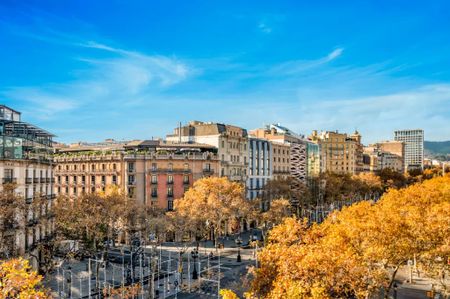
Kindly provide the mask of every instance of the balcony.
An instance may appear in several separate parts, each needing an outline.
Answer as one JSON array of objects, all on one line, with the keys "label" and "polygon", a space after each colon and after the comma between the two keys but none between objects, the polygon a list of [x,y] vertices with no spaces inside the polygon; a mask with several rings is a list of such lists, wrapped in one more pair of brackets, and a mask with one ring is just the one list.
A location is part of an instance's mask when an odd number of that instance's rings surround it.
[{"label": "balcony", "polygon": [[51,178],[47,178],[45,179],[47,184],[51,183]]},{"label": "balcony", "polygon": [[153,198],[157,198],[158,196],[158,194],[156,193],[152,193],[151,196]]},{"label": "balcony", "polygon": [[38,184],[39,182],[39,178],[35,178],[37,177],[33,178],[33,183]]},{"label": "balcony", "polygon": [[128,184],[130,186],[135,186],[136,185],[136,181],[129,181]]},{"label": "balcony", "polygon": [[153,168],[147,171],[150,173],[183,173],[185,174],[193,172],[189,169],[179,168],[171,168],[173,169],[167,168],[159,168],[153,169]]},{"label": "balcony", "polygon": [[172,180],[167,180],[167,185],[173,185],[174,183],[174,181]]},{"label": "balcony", "polygon": [[55,178],[51,178],[51,183],[55,183]]},{"label": "balcony", "polygon": [[32,178],[26,178],[25,180],[26,184],[32,184],[33,180]]},{"label": "balcony", "polygon": [[3,184],[15,183],[14,184],[18,181],[17,180],[16,178],[3,178]]},{"label": "balcony", "polygon": [[203,169],[203,174],[206,175],[213,175],[214,173],[214,169]]},{"label": "balcony", "polygon": [[41,185],[42,184],[46,183],[46,178],[41,177],[39,181],[40,181]]},{"label": "balcony", "polygon": [[27,197],[26,199],[26,203],[29,204],[31,204],[33,200],[33,198],[31,197]]}]

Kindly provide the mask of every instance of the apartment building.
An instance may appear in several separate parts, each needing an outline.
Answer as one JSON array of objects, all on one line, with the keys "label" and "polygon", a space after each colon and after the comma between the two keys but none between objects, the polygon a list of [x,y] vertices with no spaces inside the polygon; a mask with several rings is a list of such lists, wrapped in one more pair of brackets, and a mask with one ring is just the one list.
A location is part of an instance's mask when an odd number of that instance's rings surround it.
[{"label": "apartment building", "polygon": [[372,144],[364,148],[364,164],[365,168],[364,171],[369,172],[375,172],[383,170],[388,168],[395,171],[400,172],[404,172],[404,149],[405,147],[403,142],[395,141],[383,141]]},{"label": "apartment building", "polygon": [[264,187],[268,180],[272,179],[273,171],[273,159],[272,155],[273,151],[272,147],[272,143],[266,140],[262,139],[255,138],[249,137],[249,167],[247,183],[247,198],[250,199],[260,198],[262,195]]},{"label": "apartment building", "polygon": [[319,146],[315,143],[279,124],[272,124],[262,128],[250,131],[250,135],[259,138],[266,139],[272,143],[273,171],[273,178],[278,178],[292,176],[304,182],[320,174],[320,163]]},{"label": "apartment building", "polygon": [[363,163],[363,147],[361,143],[361,135],[356,131],[350,135],[336,131],[324,131],[320,133],[314,130],[310,138],[312,141],[317,143],[320,147],[320,154],[323,170],[338,173],[345,173],[358,174],[364,170]]},{"label": "apartment building", "polygon": [[286,178],[290,175],[290,144],[285,143],[273,142],[269,142],[271,143],[273,162],[272,161],[273,167],[273,171],[272,173],[273,179],[277,179]]},{"label": "apartment building", "polygon": [[248,171],[248,159],[249,155],[247,130],[236,126],[211,122],[191,121],[186,125],[175,128],[174,133],[166,136],[167,142],[176,143],[197,143],[210,145],[216,148],[220,161],[219,172],[219,176],[227,176],[230,180],[245,183],[247,181]]},{"label": "apartment building", "polygon": [[404,142],[405,145],[404,150],[404,167],[405,171],[416,169],[423,169],[424,151],[424,131],[421,129],[416,129],[412,130],[398,130],[394,132],[394,140]]},{"label": "apartment building", "polygon": [[[24,210],[15,212],[16,216],[5,219],[0,219],[1,223],[0,255],[5,254],[9,256],[22,255],[29,258],[33,256],[39,258],[38,244],[51,238],[54,230],[54,221],[52,211],[52,203],[55,196],[52,191],[53,179],[52,144],[52,134],[42,129],[21,120],[21,113],[6,106],[0,104],[0,178],[2,190],[8,184],[14,184],[16,194],[26,202]],[[37,267],[37,259],[31,259],[32,264]],[[38,203],[37,207],[32,203]]]},{"label": "apartment building", "polygon": [[60,148],[55,158],[56,168],[55,172],[56,182],[55,186],[57,194],[64,194],[70,196],[79,196],[84,193],[106,191],[109,187],[114,186],[132,198],[145,204],[155,206],[167,210],[173,210],[173,200],[182,197],[184,193],[197,179],[218,174],[219,164],[216,150],[213,146],[198,144],[169,144],[153,140],[118,142],[110,140],[100,143],[74,145]]}]

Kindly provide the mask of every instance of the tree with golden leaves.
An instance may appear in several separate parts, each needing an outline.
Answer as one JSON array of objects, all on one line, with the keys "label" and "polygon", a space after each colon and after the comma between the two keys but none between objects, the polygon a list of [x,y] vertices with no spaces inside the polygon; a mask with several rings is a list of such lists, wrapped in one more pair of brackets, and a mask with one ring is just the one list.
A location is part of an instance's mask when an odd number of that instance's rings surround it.
[{"label": "tree with golden leaves", "polygon": [[330,215],[322,224],[315,224],[308,228],[305,223],[292,218],[286,219],[283,224],[274,228],[269,235],[269,243],[259,255],[259,268],[254,271],[255,277],[252,284],[252,295],[259,298],[358,298],[379,297],[383,289],[387,295],[393,284],[398,270],[415,257],[419,269],[437,282],[442,293],[448,294],[448,280],[438,279],[449,274],[447,259],[450,255],[450,177],[434,178],[400,190],[393,189],[386,193],[379,202],[360,202]]},{"label": "tree with golden leaves", "polygon": [[205,228],[210,230],[215,241],[223,231],[225,224],[229,224],[233,222],[237,223],[246,218],[251,209],[250,205],[244,197],[244,189],[242,185],[238,183],[229,181],[226,177],[206,177],[195,182],[193,187],[188,190],[181,199],[175,200],[175,219],[178,214],[181,218],[190,219],[190,225],[195,226],[200,226],[197,231],[204,231]]},{"label": "tree with golden leaves", "polygon": [[66,197],[62,196],[58,197],[55,203],[56,223],[57,234],[66,239],[82,240],[88,249],[95,251],[99,248],[103,247],[103,242],[107,240],[116,240],[120,236],[125,242],[127,237],[136,233],[147,236],[151,232],[161,234],[164,226],[162,212],[150,207],[145,206],[139,203],[116,190],[111,190],[110,192],[85,194],[77,198]]},{"label": "tree with golden leaves", "polygon": [[1,262],[0,265],[0,298],[22,298],[45,299],[50,298],[48,291],[43,288],[41,283],[42,277],[32,270],[27,260],[19,258],[20,259],[13,259]]},{"label": "tree with golden leaves", "polygon": [[18,253],[15,247],[15,232],[20,229],[24,229],[27,207],[25,199],[17,195],[15,191],[16,185],[14,184],[4,184],[3,188],[0,192],[0,258],[9,258],[17,256]]}]

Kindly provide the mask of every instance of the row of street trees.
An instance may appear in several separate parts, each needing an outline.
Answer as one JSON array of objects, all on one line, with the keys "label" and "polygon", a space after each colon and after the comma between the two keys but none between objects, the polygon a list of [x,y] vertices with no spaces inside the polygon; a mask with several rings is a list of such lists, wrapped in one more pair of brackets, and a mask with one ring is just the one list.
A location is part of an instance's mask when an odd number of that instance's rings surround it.
[{"label": "row of street trees", "polygon": [[56,216],[56,229],[59,239],[81,240],[87,253],[94,253],[103,248],[107,244],[117,241],[127,243],[130,236],[137,235],[146,239],[151,233],[160,236],[166,231],[166,221],[163,211],[157,208],[139,203],[134,200],[129,198],[117,189],[111,188],[107,192],[86,194],[76,198],[72,198],[61,196],[57,198],[54,209]]},{"label": "row of street trees", "polygon": [[423,274],[435,279],[443,293],[449,295],[448,275],[450,270],[450,176],[428,180],[400,190],[390,189],[378,203],[364,201],[335,212],[322,223],[309,226],[305,222],[292,218],[286,218],[283,223],[272,230],[269,235],[269,243],[259,255],[259,268],[255,269],[250,297],[259,298],[368,298],[378,296],[384,288],[386,296],[392,286],[399,269],[409,261],[415,259],[417,266]]}]

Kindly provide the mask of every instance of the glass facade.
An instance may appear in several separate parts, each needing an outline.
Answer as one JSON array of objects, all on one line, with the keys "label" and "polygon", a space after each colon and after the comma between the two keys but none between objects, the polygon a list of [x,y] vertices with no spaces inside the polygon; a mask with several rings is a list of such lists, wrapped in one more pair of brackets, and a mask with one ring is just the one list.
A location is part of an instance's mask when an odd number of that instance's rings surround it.
[{"label": "glass facade", "polygon": [[53,135],[39,128],[24,122],[20,122],[20,113],[17,112],[5,106],[0,106],[0,159],[22,159],[42,161],[50,161],[52,153],[52,139]]},{"label": "glass facade", "polygon": [[316,177],[319,176],[320,172],[320,156],[319,145],[314,143],[308,142],[307,143],[307,174],[308,178]]}]

